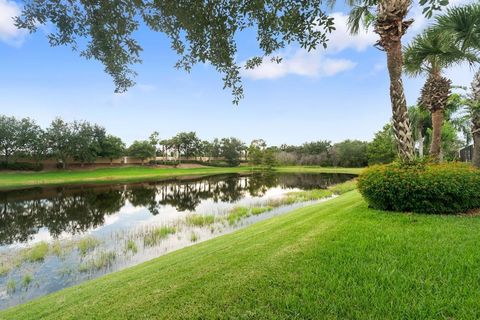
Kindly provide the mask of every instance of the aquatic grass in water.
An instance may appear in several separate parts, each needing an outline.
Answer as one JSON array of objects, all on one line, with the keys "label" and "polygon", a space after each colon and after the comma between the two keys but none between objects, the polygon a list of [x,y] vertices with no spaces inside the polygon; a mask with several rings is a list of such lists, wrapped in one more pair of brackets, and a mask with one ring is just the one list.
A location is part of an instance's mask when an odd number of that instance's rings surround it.
[{"label": "aquatic grass in water", "polygon": [[82,256],[85,256],[88,252],[93,251],[96,247],[100,245],[100,241],[97,239],[90,236],[82,239],[78,242],[78,248]]},{"label": "aquatic grass in water", "polygon": [[317,189],[294,192],[289,193],[286,197],[286,202],[293,202],[291,203],[300,202],[318,200],[330,197],[334,195],[340,195],[347,192],[354,190],[356,187],[356,181],[354,180],[349,181],[331,186],[326,189]]},{"label": "aquatic grass in water", "polygon": [[186,224],[189,226],[202,227],[210,225],[214,223],[215,219],[214,215],[207,215],[191,214],[186,217]]},{"label": "aquatic grass in water", "polygon": [[111,266],[116,259],[117,257],[116,253],[113,251],[101,251],[93,258],[87,262],[81,265],[79,269],[80,272],[85,272],[93,270],[99,270]]},{"label": "aquatic grass in water", "polygon": [[7,282],[6,287],[7,294],[11,294],[15,293],[16,289],[16,283],[14,279],[11,279]]},{"label": "aquatic grass in water", "polygon": [[22,287],[28,287],[31,282],[33,281],[33,276],[31,274],[27,274],[25,275],[24,275],[21,281]]},{"label": "aquatic grass in water", "polygon": [[190,235],[190,240],[191,242],[195,242],[199,240],[199,236],[194,232],[192,231]]},{"label": "aquatic grass in water", "polygon": [[328,190],[332,191],[335,194],[340,195],[350,191],[352,191],[356,189],[357,183],[356,179],[352,179],[354,180],[351,180],[341,183],[328,187]]},{"label": "aquatic grass in water", "polygon": [[230,225],[234,225],[235,224],[243,218],[250,216],[250,210],[246,207],[236,207],[229,211],[229,212],[227,216],[227,219]]},{"label": "aquatic grass in water", "polygon": [[48,252],[49,247],[47,243],[43,241],[39,243],[24,251],[24,255],[23,256],[24,260],[31,262],[36,262],[43,261],[45,257]]},{"label": "aquatic grass in water", "polygon": [[129,252],[133,252],[131,253],[136,254],[138,252],[138,248],[136,242],[131,239],[129,239],[126,244],[125,247],[125,253]]},{"label": "aquatic grass in water", "polygon": [[147,231],[144,236],[143,240],[145,248],[146,247],[151,247],[157,245],[161,240],[166,238],[171,234],[172,234],[176,233],[177,229],[175,227],[167,226],[161,226],[163,227],[158,227]]},{"label": "aquatic grass in water", "polygon": [[251,214],[256,215],[258,215],[268,211],[270,211],[274,208],[271,206],[266,206],[260,207],[261,206],[257,207],[252,207],[251,210]]},{"label": "aquatic grass in water", "polygon": [[59,257],[63,255],[63,252],[62,247],[59,241],[57,239],[51,246],[51,252],[55,255]]}]

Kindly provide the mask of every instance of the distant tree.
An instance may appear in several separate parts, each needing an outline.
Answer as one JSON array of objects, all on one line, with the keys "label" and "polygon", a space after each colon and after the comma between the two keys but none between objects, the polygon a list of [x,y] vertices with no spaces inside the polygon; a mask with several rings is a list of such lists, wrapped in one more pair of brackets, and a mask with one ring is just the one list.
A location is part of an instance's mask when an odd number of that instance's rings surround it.
[{"label": "distant tree", "polygon": [[66,168],[69,158],[73,156],[74,138],[73,140],[74,135],[71,126],[60,118],[56,118],[49,126],[46,131],[46,135],[49,146],[53,157],[62,164],[63,168]]},{"label": "distant tree", "polygon": [[101,144],[101,151],[100,155],[103,157],[107,158],[110,160],[110,164],[112,164],[113,160],[113,159],[117,159],[121,157],[125,154],[125,144],[121,139],[121,138],[111,135],[107,135]]},{"label": "distant tree", "polygon": [[221,153],[225,160],[228,165],[232,166],[237,166],[240,164],[240,160],[242,153],[246,150],[245,144],[238,139],[233,137],[231,138],[223,138],[221,141],[222,150]]},{"label": "distant tree", "polygon": [[100,141],[98,141],[103,139],[103,134],[104,130],[97,126],[92,125],[85,121],[76,121],[71,124],[72,128],[72,155],[75,160],[80,162],[82,166],[86,163],[94,163],[101,150]]},{"label": "distant tree", "polygon": [[295,153],[293,152],[279,151],[281,152],[275,153],[276,161],[279,165],[293,165],[297,164],[297,157]]},{"label": "distant tree", "polygon": [[199,142],[198,155],[202,157],[207,157],[209,160],[210,158],[212,153],[212,149],[213,145],[209,141],[203,140]]},{"label": "distant tree", "polygon": [[264,151],[263,161],[263,165],[269,169],[273,168],[276,164],[275,152],[274,149],[270,148],[269,148]]},{"label": "distant tree", "polygon": [[251,145],[248,149],[248,157],[249,161],[252,165],[257,166],[262,164],[264,155],[264,151],[258,148]]},{"label": "distant tree", "polygon": [[217,138],[215,138],[212,143],[211,149],[211,153],[212,157],[213,157],[217,158],[222,157],[222,145],[221,141]]},{"label": "distant tree", "polygon": [[143,165],[145,159],[156,156],[155,155],[155,148],[149,141],[143,140],[145,141],[134,141],[128,150],[128,154],[131,156],[141,159]]},{"label": "distant tree", "polygon": [[158,152],[158,146],[160,142],[161,141],[159,137],[159,133],[156,131],[155,131],[149,136],[149,140],[151,144],[155,147],[156,153]]},{"label": "distant tree", "polygon": [[328,152],[330,150],[331,146],[331,142],[326,140],[322,140],[324,141],[317,141],[305,143],[301,146],[299,152],[304,154],[313,155],[318,155],[324,152]]},{"label": "distant tree", "polygon": [[195,132],[181,132],[176,135],[179,145],[179,150],[181,154],[185,157],[190,157],[195,156],[199,146],[200,140],[197,136]]},{"label": "distant tree", "polygon": [[0,116],[0,143],[1,153],[7,163],[14,153],[19,149],[18,140],[18,131],[19,123],[14,117]]},{"label": "distant tree", "polygon": [[39,160],[45,159],[49,154],[49,145],[48,141],[47,134],[45,131],[40,128],[40,129],[37,133],[33,138],[33,140],[29,141],[29,151],[30,157],[38,163],[41,161]]},{"label": "distant tree", "polygon": [[397,154],[396,150],[396,146],[393,129],[390,124],[386,124],[381,131],[378,131],[375,135],[373,141],[368,144],[367,151],[368,162],[370,165],[375,164],[380,164],[389,163],[395,160]]},{"label": "distant tree", "polygon": [[266,147],[266,143],[265,140],[261,139],[254,139],[256,140],[252,140],[248,149],[248,158],[251,164],[256,166],[261,165],[263,161],[264,151]]},{"label": "distant tree", "polygon": [[336,157],[334,165],[345,167],[363,167],[368,164],[367,149],[368,143],[363,141],[355,140],[345,140],[344,142],[336,143],[333,147],[336,153]]}]

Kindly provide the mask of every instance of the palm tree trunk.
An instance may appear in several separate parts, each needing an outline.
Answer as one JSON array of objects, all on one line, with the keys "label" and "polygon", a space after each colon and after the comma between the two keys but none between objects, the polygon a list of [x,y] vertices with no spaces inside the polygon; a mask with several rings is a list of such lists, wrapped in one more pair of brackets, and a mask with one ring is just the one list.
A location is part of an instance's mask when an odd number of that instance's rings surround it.
[{"label": "palm tree trunk", "polygon": [[401,39],[407,29],[413,21],[411,20],[404,20],[412,3],[408,0],[392,0],[388,1],[382,1],[378,4],[377,11],[377,19],[375,25],[375,32],[381,37],[376,45],[386,52],[387,56],[387,64],[390,80],[390,94],[393,117],[393,124],[400,160],[407,161],[414,159],[414,145],[409,120],[402,79],[403,58],[402,51]]},{"label": "palm tree trunk", "polygon": [[478,107],[480,107],[480,68],[476,73],[472,82],[472,93],[473,103],[478,105],[473,107],[471,111],[472,115],[472,133],[474,145],[473,146],[473,153],[472,162],[476,167],[480,168],[480,111]]},{"label": "palm tree trunk", "polygon": [[472,132],[474,145],[473,143],[473,155],[472,159],[473,165],[474,165],[479,168],[480,168],[480,120],[478,123],[474,124]]},{"label": "palm tree trunk", "polygon": [[413,140],[409,122],[407,106],[404,92],[403,83],[401,77],[403,63],[400,40],[387,51],[387,61],[390,78],[390,93],[393,117],[393,125],[400,158],[407,161],[412,159],[414,155],[413,148]]},{"label": "palm tree trunk", "polygon": [[437,161],[441,161],[441,135],[444,118],[444,109],[436,109],[432,114],[432,140],[430,150],[430,155],[433,160]]}]

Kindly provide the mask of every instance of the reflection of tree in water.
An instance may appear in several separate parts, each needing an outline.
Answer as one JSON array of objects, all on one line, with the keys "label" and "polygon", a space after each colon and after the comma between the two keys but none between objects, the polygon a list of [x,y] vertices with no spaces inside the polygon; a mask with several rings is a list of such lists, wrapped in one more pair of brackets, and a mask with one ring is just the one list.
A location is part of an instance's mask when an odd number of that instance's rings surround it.
[{"label": "reflection of tree in water", "polygon": [[184,180],[164,181],[145,184],[135,184],[123,186],[103,186],[84,188],[80,187],[45,189],[38,188],[26,190],[0,192],[0,245],[27,241],[44,226],[54,238],[65,232],[71,234],[81,233],[103,224],[106,215],[119,212],[127,199],[133,206],[144,207],[155,215],[159,213],[160,207],[166,205],[174,207],[178,211],[194,211],[203,200],[211,199],[215,202],[235,202],[243,198],[248,194],[252,196],[263,196],[268,189],[275,186],[286,188],[298,187],[307,189],[318,188],[325,188],[330,185],[352,179],[350,175],[287,174],[286,174],[259,173],[248,176],[232,175],[216,176],[191,180]]},{"label": "reflection of tree in water", "polygon": [[[73,195],[64,194],[62,189],[54,196],[48,198],[11,200],[12,196],[20,191],[0,193],[0,244],[4,245],[16,242],[26,242],[43,227],[47,228],[53,237],[57,237],[63,232],[74,234],[80,233],[103,224],[105,215],[117,212],[124,206],[125,201],[121,190],[105,190],[100,193],[92,191],[82,191]],[[39,190],[23,190],[21,195],[23,199],[26,193],[34,197],[38,194]]]},{"label": "reflection of tree in water", "polygon": [[284,174],[278,176],[277,184],[283,188],[300,188],[305,190],[318,189],[325,189],[330,186],[336,184],[344,182],[354,178],[356,175],[346,174]]}]

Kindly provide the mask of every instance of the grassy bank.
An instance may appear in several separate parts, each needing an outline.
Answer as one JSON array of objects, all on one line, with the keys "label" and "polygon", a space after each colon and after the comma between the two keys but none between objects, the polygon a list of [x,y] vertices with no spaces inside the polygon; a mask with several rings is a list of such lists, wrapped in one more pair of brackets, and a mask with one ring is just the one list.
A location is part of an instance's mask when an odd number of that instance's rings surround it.
[{"label": "grassy bank", "polygon": [[138,266],[67,289],[0,313],[0,319],[167,319],[214,319],[222,318],[245,319],[436,319],[440,318],[473,319],[480,317],[480,257],[477,253],[480,245],[480,217],[464,216],[436,216],[386,213],[369,209],[356,190],[332,200],[258,223],[242,230],[169,254]]},{"label": "grassy bank", "polygon": [[[95,183],[124,182],[133,181],[141,181],[149,179],[157,179],[182,176],[208,175],[213,174],[250,172],[255,169],[248,167],[221,167],[183,168],[165,168],[143,167],[123,167],[119,168],[108,168],[89,170],[50,171],[44,172],[0,172],[0,189],[4,189],[35,186],[48,185]],[[359,172],[360,169],[341,168],[301,167],[279,167],[277,170],[281,172],[303,172],[307,173],[334,172],[352,173]]]}]

